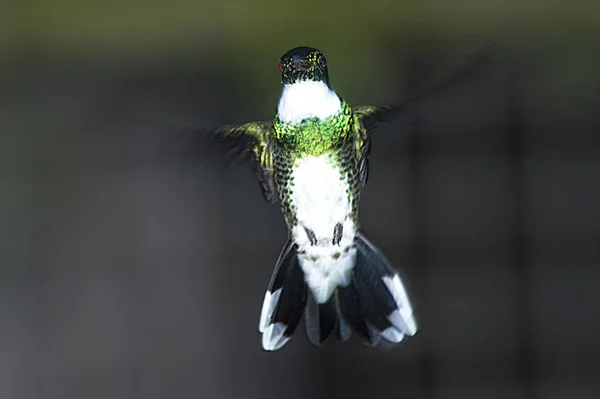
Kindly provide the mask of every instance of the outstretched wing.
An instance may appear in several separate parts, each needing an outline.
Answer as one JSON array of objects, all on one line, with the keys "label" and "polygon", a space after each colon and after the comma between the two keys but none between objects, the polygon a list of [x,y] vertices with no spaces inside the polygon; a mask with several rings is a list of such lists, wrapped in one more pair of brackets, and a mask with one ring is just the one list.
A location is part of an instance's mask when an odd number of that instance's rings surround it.
[{"label": "outstretched wing", "polygon": [[207,139],[212,142],[211,150],[219,149],[214,155],[220,156],[225,163],[229,163],[239,161],[253,160],[257,162],[262,166],[268,168],[272,167],[272,158],[270,158],[270,148],[267,148],[270,141],[272,126],[272,122],[250,122],[238,125],[229,125],[218,127],[208,134]]},{"label": "outstretched wing", "polygon": [[221,126],[211,131],[207,130],[190,129],[180,132],[179,140],[177,140],[177,152],[182,151],[195,158],[200,159],[203,163],[223,168],[238,163],[248,161],[252,163],[255,175],[258,180],[265,199],[271,203],[276,202],[278,197],[273,175],[273,159],[271,142],[272,122],[250,122],[245,124]]},{"label": "outstretched wing", "polygon": [[267,202],[272,203],[277,202],[278,195],[274,179],[273,166],[273,155],[271,142],[272,122],[252,122],[239,125],[226,126],[216,129],[212,139],[227,149],[225,159],[234,159],[251,160],[254,172],[262,191],[264,197]]},{"label": "outstretched wing", "polygon": [[371,130],[381,123],[389,121],[390,118],[404,111],[411,105],[417,103],[421,100],[429,97],[450,88],[468,78],[486,62],[490,55],[494,43],[488,42],[484,48],[472,57],[472,59],[449,75],[444,78],[430,89],[426,91],[397,104],[367,105],[355,107],[353,109],[355,115],[360,121],[362,125],[367,131]]},{"label": "outstretched wing", "polygon": [[367,130],[371,130],[377,126],[377,125],[396,113],[403,110],[406,106],[405,102],[400,104],[385,104],[377,106],[369,105],[354,107],[354,114],[360,121],[363,127]]}]

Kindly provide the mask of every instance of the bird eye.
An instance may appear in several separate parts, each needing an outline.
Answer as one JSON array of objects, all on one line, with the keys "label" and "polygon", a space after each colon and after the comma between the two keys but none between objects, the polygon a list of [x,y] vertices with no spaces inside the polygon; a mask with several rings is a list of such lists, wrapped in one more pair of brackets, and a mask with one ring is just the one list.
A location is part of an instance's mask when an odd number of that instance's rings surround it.
[{"label": "bird eye", "polygon": [[282,62],[279,63],[279,68],[280,72],[284,72],[285,67],[284,66]]},{"label": "bird eye", "polygon": [[327,62],[325,57],[322,57],[320,63],[321,68],[324,69],[327,67]]}]

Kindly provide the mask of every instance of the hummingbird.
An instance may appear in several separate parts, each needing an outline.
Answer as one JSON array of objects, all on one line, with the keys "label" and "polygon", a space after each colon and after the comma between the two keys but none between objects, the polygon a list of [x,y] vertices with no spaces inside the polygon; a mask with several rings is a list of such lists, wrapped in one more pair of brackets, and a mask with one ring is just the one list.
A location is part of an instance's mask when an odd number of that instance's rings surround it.
[{"label": "hummingbird", "polygon": [[367,345],[375,346],[384,342],[396,344],[415,334],[418,329],[412,305],[401,277],[381,251],[367,239],[361,230],[358,218],[361,192],[367,182],[369,169],[370,132],[380,121],[400,108],[393,105],[351,107],[332,87],[329,81],[327,58],[319,49],[302,46],[291,49],[281,56],[278,66],[281,77],[282,89],[273,120],[225,126],[215,130],[213,138],[232,146],[237,155],[248,155],[265,199],[270,203],[279,204],[288,228],[288,239],[280,254],[264,297],[258,328],[262,336],[262,347],[267,351],[279,350],[288,342],[304,316],[307,338],[313,345],[320,345],[335,332],[339,341],[346,341],[355,331]]},{"label": "hummingbird", "polygon": [[377,126],[408,106],[470,75],[473,69],[487,59],[488,51],[484,51],[475,60],[443,80],[431,90],[399,104],[352,106],[330,85],[327,59],[320,50],[300,45],[281,55],[278,65],[283,88],[272,120],[223,126],[213,130],[211,135],[190,131],[192,143],[184,146],[194,152],[199,149],[224,147],[227,160],[239,159],[250,161],[266,202],[280,205],[288,230],[288,238],[277,260],[263,300],[258,329],[262,336],[262,347],[267,351],[278,351],[290,340],[304,315],[306,335],[312,344],[319,346],[334,333],[339,341],[344,342],[355,332],[368,345],[390,347],[416,334],[419,327],[402,277],[385,256],[362,232],[358,217],[360,196],[368,180],[372,130]]}]

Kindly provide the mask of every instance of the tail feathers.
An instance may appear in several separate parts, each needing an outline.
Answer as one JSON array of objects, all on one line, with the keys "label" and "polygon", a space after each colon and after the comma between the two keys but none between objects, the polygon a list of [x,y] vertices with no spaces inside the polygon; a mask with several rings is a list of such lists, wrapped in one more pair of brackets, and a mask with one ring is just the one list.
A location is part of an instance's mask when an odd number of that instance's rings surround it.
[{"label": "tail feathers", "polygon": [[329,303],[323,304],[318,304],[310,291],[309,291],[307,304],[305,314],[306,333],[310,342],[315,345],[319,345],[330,336],[336,326],[336,321],[337,317],[334,310]]},{"label": "tail feathers", "polygon": [[352,272],[352,278],[350,286],[339,288],[340,305],[342,314],[355,331],[369,344],[374,345],[379,344],[382,338],[391,343],[399,343],[407,336],[416,334],[417,328],[411,305],[399,275],[379,250],[374,247],[363,235],[359,233],[355,266]]},{"label": "tail feathers", "polygon": [[262,345],[265,350],[273,351],[281,348],[291,337],[298,325],[304,311],[307,299],[307,286],[304,280],[304,276],[299,264],[295,245],[290,240],[281,253],[264,299],[259,326],[259,330],[262,334]]},{"label": "tail feathers", "polygon": [[351,330],[359,334],[362,338],[370,341],[374,346],[378,341],[379,335],[372,326],[366,322],[366,315],[361,308],[361,304],[359,301],[359,296],[354,284],[350,284],[349,286],[340,288],[339,291],[340,311]]},{"label": "tail feathers", "polygon": [[296,246],[289,242],[281,253],[264,299],[259,328],[263,339],[263,349],[272,351],[280,349],[291,337],[298,325],[303,312],[305,316],[306,330],[309,341],[315,345],[321,345],[334,331],[339,341],[346,341],[354,330],[369,345],[376,346],[385,341],[392,344],[398,343],[417,332],[417,326],[411,305],[399,274],[392,267],[388,260],[363,235],[359,233],[354,267],[352,270],[350,283],[344,287],[339,286],[327,303],[319,305],[308,288],[298,261]]},{"label": "tail feathers", "polygon": [[318,304],[309,290],[309,296],[305,312],[306,333],[310,342],[315,345],[321,345],[334,331],[338,341],[344,342],[352,335],[352,328],[345,319],[341,312],[340,303],[336,292],[326,304]]}]

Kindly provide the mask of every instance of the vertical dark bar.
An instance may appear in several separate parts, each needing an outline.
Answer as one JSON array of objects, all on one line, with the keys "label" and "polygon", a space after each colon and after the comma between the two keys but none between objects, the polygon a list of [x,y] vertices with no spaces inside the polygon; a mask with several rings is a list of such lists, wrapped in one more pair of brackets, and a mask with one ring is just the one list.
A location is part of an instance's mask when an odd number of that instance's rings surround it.
[{"label": "vertical dark bar", "polygon": [[507,113],[507,138],[510,161],[513,199],[513,230],[511,236],[511,241],[516,279],[515,293],[517,297],[518,308],[516,312],[518,331],[517,365],[515,369],[518,373],[517,377],[527,398],[535,398],[535,391],[534,387],[535,373],[534,369],[535,357],[533,345],[532,312],[530,295],[532,282],[530,277],[531,273],[529,265],[529,243],[527,237],[526,214],[526,196],[524,188],[524,164],[526,153],[525,131],[521,101],[521,92],[520,81],[522,71],[520,61],[513,58],[509,78],[509,85]]}]

